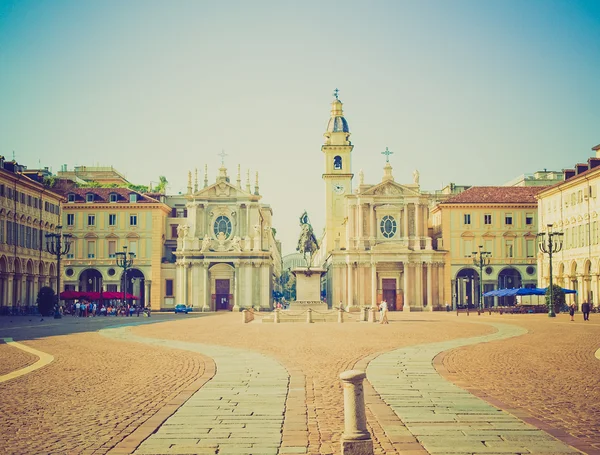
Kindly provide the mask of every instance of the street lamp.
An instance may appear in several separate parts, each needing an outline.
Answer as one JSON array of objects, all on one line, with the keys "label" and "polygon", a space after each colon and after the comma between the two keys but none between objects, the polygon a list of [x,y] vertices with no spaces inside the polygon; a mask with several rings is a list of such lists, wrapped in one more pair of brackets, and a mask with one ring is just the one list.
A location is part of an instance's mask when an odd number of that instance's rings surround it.
[{"label": "street lamp", "polygon": [[57,257],[56,282],[56,286],[57,290],[56,295],[56,301],[54,309],[54,318],[57,319],[61,318],[59,307],[60,291],[60,271],[61,257],[70,251],[72,234],[62,234],[62,226],[59,224],[56,228],[56,233],[50,233],[45,235],[46,239],[46,248],[47,252]]},{"label": "street lamp", "polygon": [[[537,234],[539,251],[549,255],[549,278],[550,300],[548,313],[548,317],[555,317],[553,295],[553,283],[552,260],[552,255],[561,251],[563,244],[562,238],[563,234],[562,232],[551,232],[552,224],[547,224],[547,233],[541,232]],[[553,241],[554,236],[557,238]]]},{"label": "street lamp", "polygon": [[479,244],[477,252],[472,252],[472,257],[474,265],[479,267],[479,287],[480,289],[478,309],[478,315],[482,312],[483,293],[483,267],[490,264],[491,252],[486,251],[482,251],[483,246]]},{"label": "street lamp", "polygon": [[127,275],[127,270],[130,269],[133,264],[135,256],[135,253],[131,252],[127,253],[127,246],[123,246],[123,252],[115,252],[116,259],[116,263],[118,267],[123,268],[123,276],[122,285],[123,301],[124,305],[126,302]]}]

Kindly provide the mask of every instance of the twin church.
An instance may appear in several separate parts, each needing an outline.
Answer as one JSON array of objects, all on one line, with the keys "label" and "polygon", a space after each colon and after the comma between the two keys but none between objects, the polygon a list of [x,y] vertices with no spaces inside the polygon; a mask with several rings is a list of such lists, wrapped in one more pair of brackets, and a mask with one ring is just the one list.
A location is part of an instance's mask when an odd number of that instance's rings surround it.
[{"label": "twin church", "polygon": [[[329,306],[343,305],[350,308],[378,303],[385,299],[392,310],[429,309],[443,305],[444,253],[433,249],[432,238],[428,236],[428,216],[432,196],[420,191],[418,172],[414,172],[413,183],[402,184],[395,181],[389,159],[385,163],[381,183],[366,184],[361,171],[356,185],[352,168],[353,145],[350,141],[350,129],[344,116],[342,103],[336,94],[331,106],[331,112],[322,149],[325,162],[324,178],[326,185],[326,223],[324,235],[320,240],[320,249],[313,259],[313,266],[327,269],[324,285]],[[272,293],[281,271],[281,246],[275,238],[271,223],[272,213],[271,207],[261,202],[257,178],[253,192],[249,180],[242,186],[239,168],[236,181],[232,182],[223,165],[215,182],[209,186],[206,176],[204,188],[192,192],[190,182],[186,198],[187,218],[178,231],[176,255],[176,302],[192,306],[198,310],[209,311],[255,307],[258,311],[273,309]]]}]

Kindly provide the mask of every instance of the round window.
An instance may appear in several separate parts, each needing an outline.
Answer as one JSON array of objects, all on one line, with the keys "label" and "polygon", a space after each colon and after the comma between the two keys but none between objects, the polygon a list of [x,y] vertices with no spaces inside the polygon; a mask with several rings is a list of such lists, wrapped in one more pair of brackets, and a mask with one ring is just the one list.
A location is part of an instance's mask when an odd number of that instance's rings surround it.
[{"label": "round window", "polygon": [[110,268],[109,270],[108,268],[108,275],[110,276],[114,276],[115,274],[115,270],[114,268]]},{"label": "round window", "polygon": [[486,267],[485,272],[486,270],[486,274],[490,275],[491,273],[492,275],[493,269],[492,267]]},{"label": "round window", "polygon": [[74,275],[74,270],[72,268],[68,268],[67,270],[66,268],[65,274],[70,277]]},{"label": "round window", "polygon": [[528,266],[526,269],[526,273],[530,275],[533,275],[535,272],[535,267],[531,266]]},{"label": "round window", "polygon": [[214,225],[214,233],[216,237],[222,232],[224,233],[225,237],[229,237],[231,233],[232,229],[231,221],[225,216],[220,216],[215,219]]},{"label": "round window", "polygon": [[390,238],[395,235],[396,231],[397,224],[393,217],[389,216],[384,216],[380,223],[380,228],[381,232],[385,238]]}]

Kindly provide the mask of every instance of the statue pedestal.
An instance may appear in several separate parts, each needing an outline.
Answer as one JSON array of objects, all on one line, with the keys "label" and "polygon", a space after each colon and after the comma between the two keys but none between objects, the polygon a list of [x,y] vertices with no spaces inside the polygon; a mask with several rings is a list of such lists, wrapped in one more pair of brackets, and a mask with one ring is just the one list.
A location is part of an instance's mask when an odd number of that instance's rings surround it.
[{"label": "statue pedestal", "polygon": [[326,273],[326,269],[299,267],[292,270],[296,278],[296,301],[290,303],[290,310],[301,310],[309,308],[317,310],[328,310],[327,304],[321,301],[321,276]]}]

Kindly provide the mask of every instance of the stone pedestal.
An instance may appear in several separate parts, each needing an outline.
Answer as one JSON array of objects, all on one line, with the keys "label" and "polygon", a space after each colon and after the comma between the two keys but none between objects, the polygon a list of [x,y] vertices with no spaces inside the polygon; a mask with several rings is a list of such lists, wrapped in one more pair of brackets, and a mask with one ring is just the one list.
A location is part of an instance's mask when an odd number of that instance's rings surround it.
[{"label": "stone pedestal", "polygon": [[328,309],[327,304],[321,301],[321,276],[326,272],[324,269],[316,268],[309,269],[302,267],[291,270],[296,277],[296,301],[290,303],[290,310],[303,310],[309,308],[316,310],[324,311]]}]

